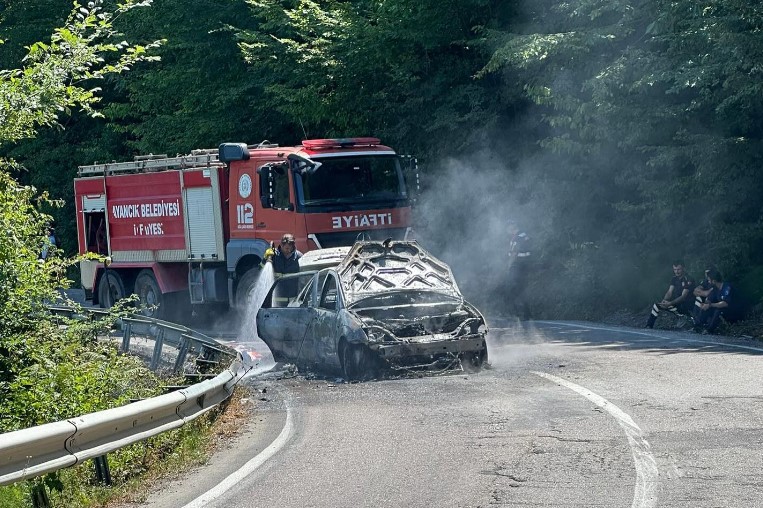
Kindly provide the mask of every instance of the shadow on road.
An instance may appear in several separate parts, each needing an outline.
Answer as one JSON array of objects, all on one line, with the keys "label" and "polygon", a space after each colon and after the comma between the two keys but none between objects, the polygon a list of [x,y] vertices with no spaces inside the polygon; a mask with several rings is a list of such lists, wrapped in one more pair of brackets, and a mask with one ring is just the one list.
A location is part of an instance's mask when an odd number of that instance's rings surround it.
[{"label": "shadow on road", "polygon": [[763,342],[752,339],[744,339],[712,335],[702,335],[685,331],[654,330],[631,328],[584,322],[540,321],[520,321],[516,319],[496,317],[487,321],[490,327],[489,344],[496,346],[515,344],[561,344],[613,349],[614,350],[643,350],[660,354],[672,354],[689,352],[758,355],[763,355]]}]

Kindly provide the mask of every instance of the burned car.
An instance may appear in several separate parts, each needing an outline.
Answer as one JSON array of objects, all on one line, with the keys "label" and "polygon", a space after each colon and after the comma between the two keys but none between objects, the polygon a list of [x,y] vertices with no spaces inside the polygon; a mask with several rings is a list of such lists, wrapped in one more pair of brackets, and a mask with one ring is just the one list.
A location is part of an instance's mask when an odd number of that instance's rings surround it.
[{"label": "burned car", "polygon": [[[348,380],[370,379],[390,371],[416,369],[445,369],[456,366],[476,371],[487,361],[486,326],[483,315],[462,297],[449,266],[434,257],[414,241],[388,241],[382,242],[357,242],[336,266],[285,276],[275,282],[256,317],[258,334],[271,350],[276,361],[293,363],[299,368],[327,372],[339,372]],[[285,306],[278,306],[289,296],[294,295]],[[303,288],[295,293],[295,287]]]}]

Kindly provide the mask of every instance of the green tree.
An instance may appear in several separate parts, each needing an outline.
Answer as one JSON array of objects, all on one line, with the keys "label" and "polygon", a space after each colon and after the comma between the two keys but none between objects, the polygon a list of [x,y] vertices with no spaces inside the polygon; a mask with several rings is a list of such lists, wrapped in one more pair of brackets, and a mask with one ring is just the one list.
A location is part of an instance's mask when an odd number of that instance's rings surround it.
[{"label": "green tree", "polygon": [[244,54],[266,94],[268,106],[281,113],[309,137],[360,135],[375,135],[401,149],[432,153],[444,149],[454,152],[475,143],[474,127],[494,124],[497,120],[496,106],[500,99],[488,80],[478,81],[473,78],[489,54],[481,33],[488,26],[502,26],[511,15],[514,3],[479,0],[441,2],[400,0],[386,2],[366,1],[263,0],[250,3],[261,22],[255,30],[240,31]]},{"label": "green tree", "polygon": [[201,0],[190,2],[179,0],[165,0],[152,7],[149,17],[137,12],[123,20],[125,33],[134,39],[162,36],[167,41],[158,52],[162,59],[160,63],[141,66],[117,84],[116,96],[105,112],[112,122],[112,128],[125,139],[129,153],[188,153],[193,149],[217,147],[222,141],[255,143],[267,138],[283,143],[284,124],[263,101],[261,90],[249,72],[238,49],[236,37],[229,27],[233,23],[244,28],[253,26],[254,21],[247,8],[245,0]]},{"label": "green tree", "polygon": [[[3,159],[0,163],[0,226],[4,234],[0,238],[0,399],[0,431],[7,431],[106,407],[129,396],[134,386],[140,392],[141,383],[134,383],[144,374],[135,375],[140,363],[115,357],[111,348],[92,343],[93,330],[73,323],[67,331],[61,331],[45,304],[57,298],[59,287],[67,287],[63,272],[69,261],[54,255],[42,261],[39,256],[47,237],[46,230],[49,217],[40,211],[40,203],[46,201],[46,193],[38,196],[35,188],[19,184],[11,175],[19,167],[13,160]],[[10,143],[33,136],[39,128],[59,124],[62,115],[75,107],[97,117],[98,89],[94,84],[108,75],[124,72],[138,62],[155,58],[146,52],[159,42],[144,47],[113,39],[119,35],[111,25],[116,16],[149,2],[129,2],[122,4],[113,12],[104,11],[98,2],[90,2],[86,8],[76,4],[64,27],[57,29],[48,43],[38,42],[30,46],[22,69],[0,71],[0,141]],[[116,381],[125,375],[132,380]],[[123,368],[130,363],[134,368]]]},{"label": "green tree", "polygon": [[[745,269],[763,264],[759,253],[762,238],[760,198],[763,182],[756,168],[760,165],[763,103],[760,77],[763,61],[763,7],[740,1],[651,1],[636,5],[626,1],[580,0],[568,3],[545,2],[533,4],[534,12],[526,12],[528,23],[511,32],[491,32],[499,47],[482,73],[517,73],[529,98],[541,107],[551,134],[541,141],[546,149],[563,157],[566,164],[549,168],[544,178],[568,183],[566,193],[560,191],[554,213],[556,230],[571,229],[576,242],[595,241],[606,254],[597,259],[618,259],[613,253],[623,254],[636,273],[665,264],[677,256],[692,256],[696,264],[714,261],[734,275],[741,276]],[[586,214],[586,221],[572,222],[580,195],[585,195],[596,213]]]}]

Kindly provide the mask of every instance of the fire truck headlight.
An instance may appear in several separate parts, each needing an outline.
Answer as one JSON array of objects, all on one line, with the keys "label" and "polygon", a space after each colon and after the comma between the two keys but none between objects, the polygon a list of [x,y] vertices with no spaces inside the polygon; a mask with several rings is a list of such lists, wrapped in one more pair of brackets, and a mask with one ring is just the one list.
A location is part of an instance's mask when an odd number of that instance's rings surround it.
[{"label": "fire truck headlight", "polygon": [[112,262],[112,258],[110,256],[106,256],[108,257],[105,257],[103,262],[106,267],[110,266]]}]

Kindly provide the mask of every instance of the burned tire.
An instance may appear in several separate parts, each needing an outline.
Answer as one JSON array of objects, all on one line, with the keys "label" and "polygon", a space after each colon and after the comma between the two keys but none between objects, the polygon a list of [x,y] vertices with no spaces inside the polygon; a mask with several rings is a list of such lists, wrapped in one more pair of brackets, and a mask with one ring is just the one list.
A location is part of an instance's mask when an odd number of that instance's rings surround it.
[{"label": "burned tire", "polygon": [[361,344],[348,344],[342,350],[341,359],[342,367],[345,379],[350,382],[357,381],[364,381],[374,379],[378,373],[378,361],[371,351],[365,346]]},{"label": "burned tire", "polygon": [[111,270],[106,270],[101,277],[98,286],[98,298],[100,307],[106,309],[111,308],[118,300],[123,299],[126,295],[124,282],[118,272]]},{"label": "burned tire", "polygon": [[488,354],[486,348],[478,351],[466,352],[461,355],[461,364],[464,372],[471,373],[479,372],[483,367],[487,361]]},{"label": "burned tire", "polygon": [[164,303],[164,297],[153,273],[151,270],[143,270],[138,275],[135,282],[135,292],[138,296],[141,309],[141,314],[149,318],[164,319],[167,313],[166,305]]}]

